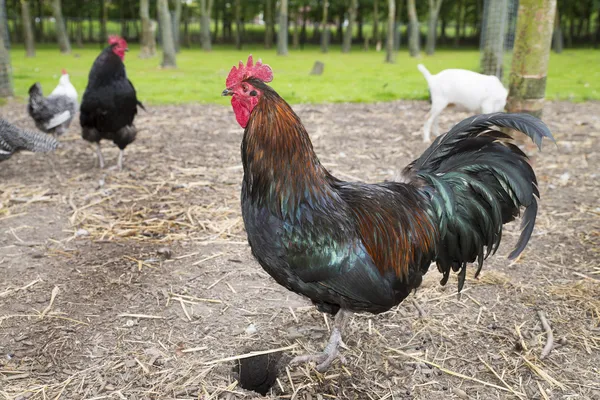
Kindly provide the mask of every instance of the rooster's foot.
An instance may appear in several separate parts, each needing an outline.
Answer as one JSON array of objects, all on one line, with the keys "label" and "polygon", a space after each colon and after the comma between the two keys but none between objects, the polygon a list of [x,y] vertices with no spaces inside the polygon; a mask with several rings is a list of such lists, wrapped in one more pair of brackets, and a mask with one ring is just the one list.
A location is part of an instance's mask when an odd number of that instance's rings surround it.
[{"label": "rooster's foot", "polygon": [[296,357],[290,361],[290,365],[296,365],[302,363],[306,363],[315,362],[317,371],[322,373],[329,369],[335,359],[339,359],[342,364],[346,363],[345,357],[341,355],[338,348],[343,344],[342,339],[342,331],[347,317],[351,315],[351,312],[343,309],[336,314],[334,326],[328,343],[323,353],[312,355],[304,355]]},{"label": "rooster's foot", "polygon": [[340,354],[338,347],[328,353],[327,354],[327,350],[322,353],[297,356],[290,361],[290,365],[296,365],[306,363],[315,363],[316,365],[315,369],[319,372],[322,373],[328,370],[332,364],[338,358],[342,364],[346,364],[346,360],[344,356]]}]

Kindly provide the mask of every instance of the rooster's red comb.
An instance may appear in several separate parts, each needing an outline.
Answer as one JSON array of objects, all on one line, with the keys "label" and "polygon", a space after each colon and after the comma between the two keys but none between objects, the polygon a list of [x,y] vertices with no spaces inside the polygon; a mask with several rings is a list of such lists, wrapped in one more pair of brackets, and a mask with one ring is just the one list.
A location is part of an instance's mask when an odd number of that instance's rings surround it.
[{"label": "rooster's red comb", "polygon": [[123,38],[118,35],[110,35],[108,38],[108,44],[112,45],[115,44],[120,44],[126,46],[127,46],[127,42]]},{"label": "rooster's red comb", "polygon": [[238,67],[233,66],[226,80],[226,87],[230,88],[251,77],[256,78],[266,83],[273,81],[273,72],[270,66],[263,64],[260,58],[254,65],[252,55],[249,55],[246,65],[245,66],[241,60]]},{"label": "rooster's red comb", "polygon": [[66,69],[63,68],[61,72],[62,75],[66,75],[67,73]]}]

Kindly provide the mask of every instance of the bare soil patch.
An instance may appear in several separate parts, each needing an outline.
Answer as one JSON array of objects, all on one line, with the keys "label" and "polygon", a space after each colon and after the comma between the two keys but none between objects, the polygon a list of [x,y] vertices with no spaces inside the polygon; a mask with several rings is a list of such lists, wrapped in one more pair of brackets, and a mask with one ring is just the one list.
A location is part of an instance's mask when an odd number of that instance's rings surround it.
[{"label": "bare soil patch", "polygon": [[[257,350],[288,348],[287,354],[321,350],[329,334],[326,322],[308,301],[278,286],[251,257],[240,214],[239,195],[242,172],[239,149],[242,133],[229,108],[201,105],[155,107],[139,116],[140,136],[126,151],[125,172],[98,170],[92,147],[81,139],[76,126],[62,140],[64,145],[54,156],[19,154],[0,165],[0,394],[8,399],[217,399],[262,398],[237,386],[232,361],[215,361]],[[415,297],[426,315],[420,317],[411,301],[381,315],[354,315],[345,335],[347,364],[320,375],[306,365],[283,372],[267,396],[274,399],[464,399],[471,398],[600,399],[600,103],[548,103],[544,118],[559,141],[557,146],[548,143],[534,161],[542,195],[539,218],[531,243],[518,262],[509,262],[506,257],[517,237],[517,223],[508,227],[498,254],[488,260],[479,279],[469,278],[461,297],[457,296],[455,278],[445,287],[438,286],[440,276],[433,267]],[[341,179],[375,181],[386,179],[425,150],[420,130],[429,105],[425,102],[397,102],[381,104],[304,105],[295,107],[306,125],[322,162]],[[34,128],[21,103],[0,108],[0,115],[22,126]],[[547,337],[537,313],[542,310],[552,330],[555,346],[546,358],[540,359]],[[443,130],[469,115],[449,109],[440,118]],[[116,164],[117,148],[107,143],[103,144],[108,165]]]}]

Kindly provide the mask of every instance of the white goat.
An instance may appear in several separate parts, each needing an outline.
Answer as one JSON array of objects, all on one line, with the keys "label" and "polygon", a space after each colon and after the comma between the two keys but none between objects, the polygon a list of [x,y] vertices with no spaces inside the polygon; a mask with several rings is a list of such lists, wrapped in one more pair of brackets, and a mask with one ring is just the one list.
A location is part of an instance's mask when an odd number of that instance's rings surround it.
[{"label": "white goat", "polygon": [[423,139],[427,143],[430,139],[430,133],[433,125],[434,135],[438,136],[438,118],[441,113],[449,104],[453,104],[464,107],[472,112],[490,113],[503,111],[505,106],[508,92],[497,77],[480,74],[472,71],[460,69],[446,69],[433,76],[424,65],[419,64],[418,68],[424,76],[428,83],[431,99],[431,109],[427,120],[424,126]]}]

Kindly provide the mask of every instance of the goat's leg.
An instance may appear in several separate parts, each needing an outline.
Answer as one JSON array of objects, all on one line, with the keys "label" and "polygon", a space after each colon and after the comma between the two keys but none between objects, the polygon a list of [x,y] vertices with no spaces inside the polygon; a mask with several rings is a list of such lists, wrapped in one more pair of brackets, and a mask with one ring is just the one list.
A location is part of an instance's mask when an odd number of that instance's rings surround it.
[{"label": "goat's leg", "polygon": [[447,105],[447,103],[435,99],[432,103],[432,107],[429,113],[429,117],[424,126],[424,131],[423,142],[430,142],[430,134],[432,130],[433,125],[433,133],[437,136],[439,132],[438,121],[439,116],[443,110]]}]

